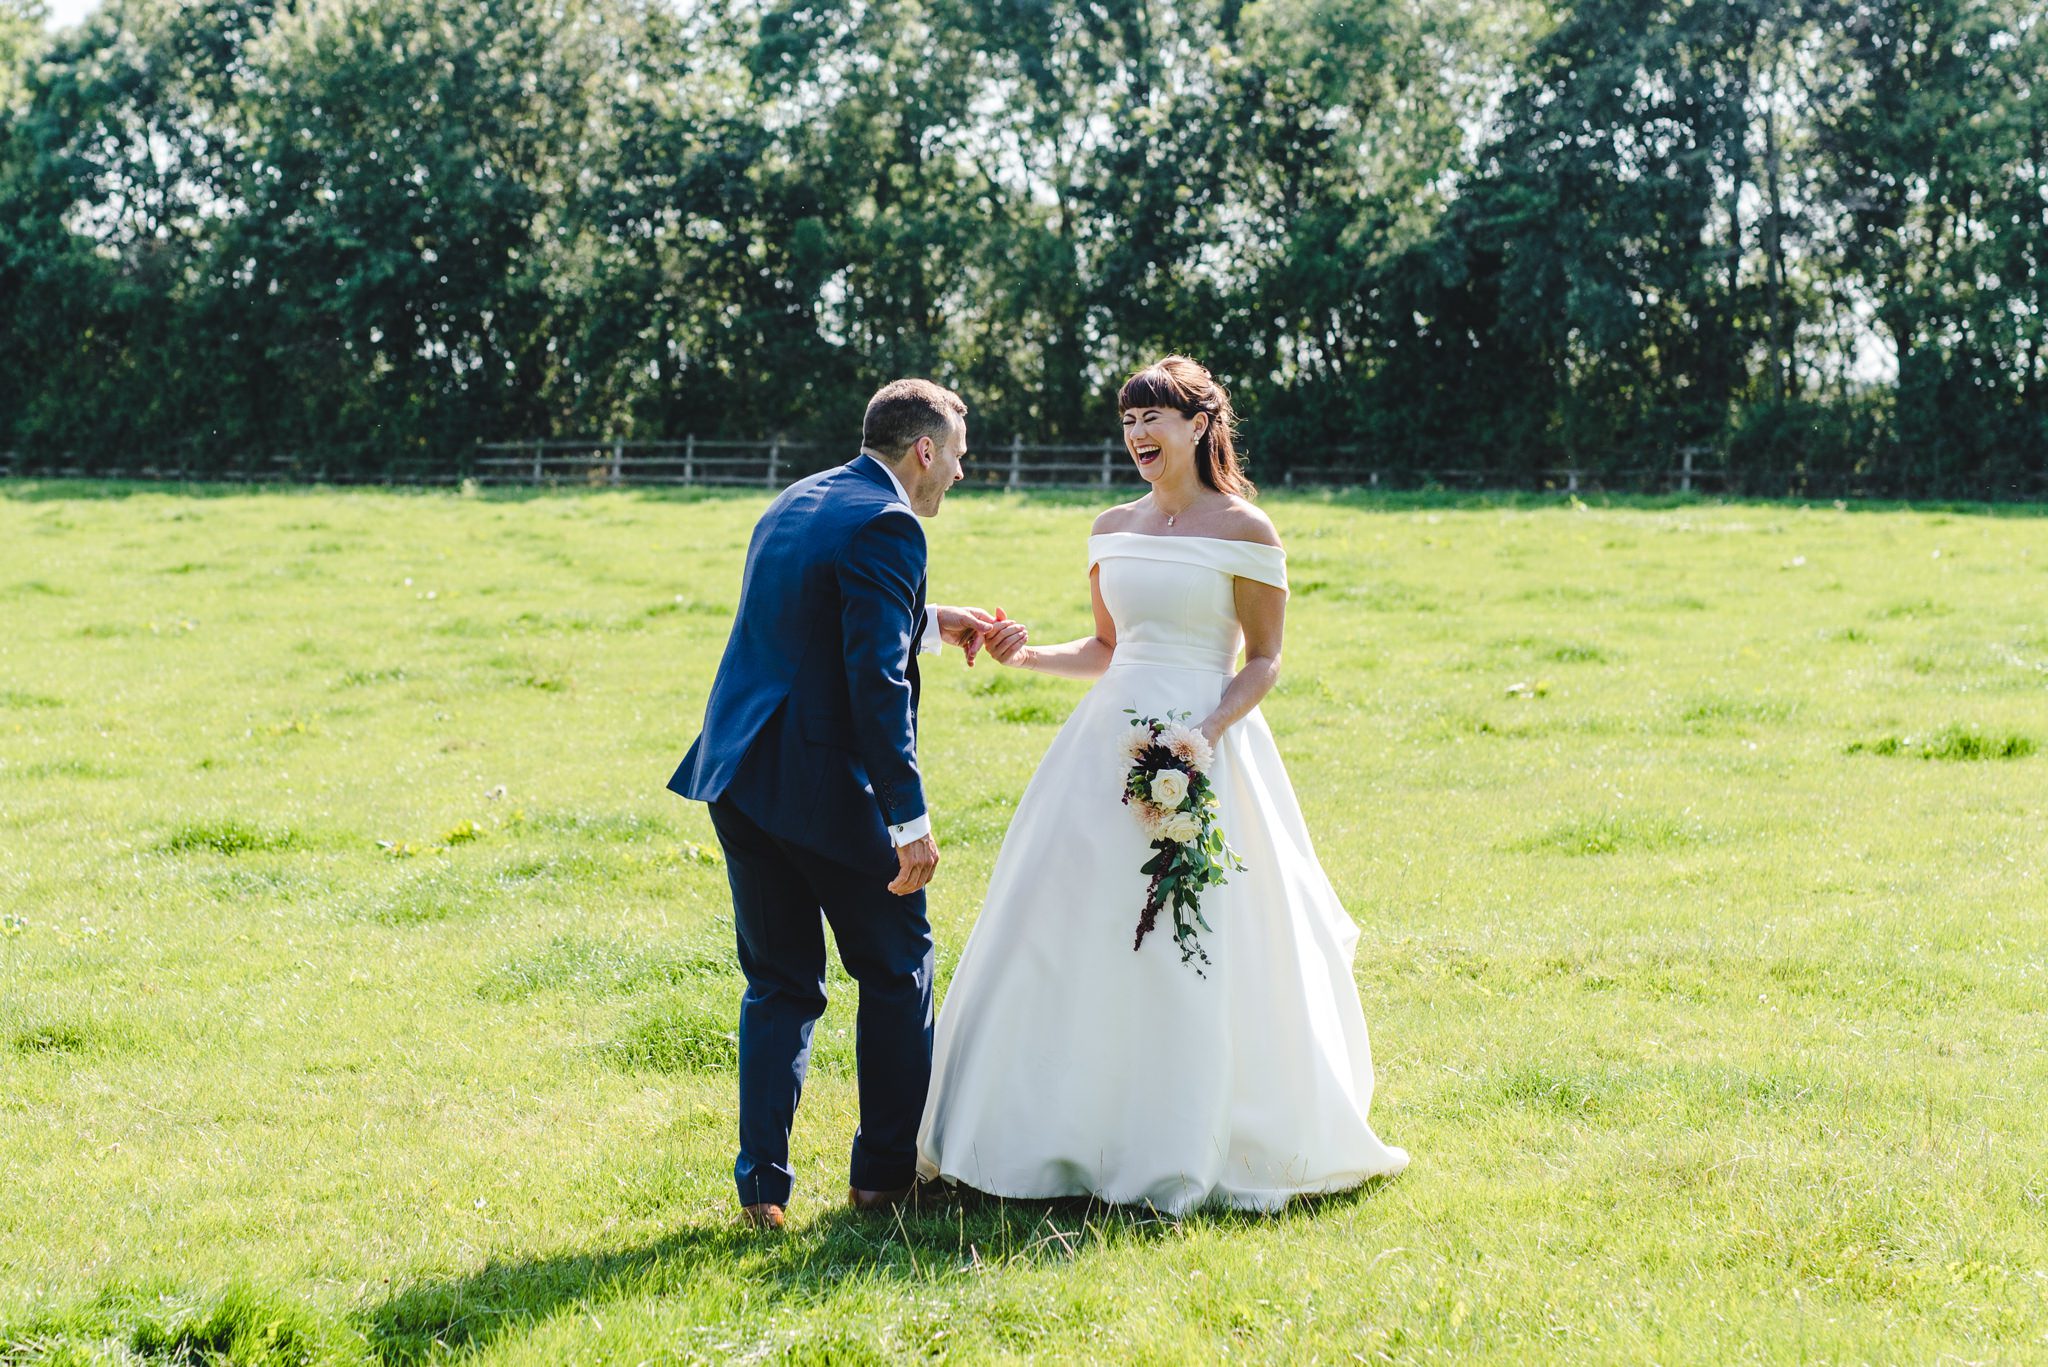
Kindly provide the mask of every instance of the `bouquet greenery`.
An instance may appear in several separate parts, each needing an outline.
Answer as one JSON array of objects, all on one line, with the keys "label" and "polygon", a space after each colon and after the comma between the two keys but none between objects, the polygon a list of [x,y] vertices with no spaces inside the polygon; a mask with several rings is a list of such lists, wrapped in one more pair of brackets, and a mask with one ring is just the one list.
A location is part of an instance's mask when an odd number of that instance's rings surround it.
[{"label": "bouquet greenery", "polygon": [[1123,802],[1135,809],[1156,853],[1140,868],[1150,879],[1134,942],[1135,951],[1156,926],[1160,910],[1170,906],[1181,958],[1201,977],[1210,961],[1196,933],[1213,931],[1200,909],[1200,893],[1226,882],[1226,871],[1242,871],[1245,866],[1226,840],[1219,822],[1218,798],[1208,775],[1214,756],[1206,736],[1187,724],[1188,714],[1169,712],[1164,720],[1137,716],[1135,709],[1125,709],[1133,717],[1132,730],[1124,745],[1128,765]]}]

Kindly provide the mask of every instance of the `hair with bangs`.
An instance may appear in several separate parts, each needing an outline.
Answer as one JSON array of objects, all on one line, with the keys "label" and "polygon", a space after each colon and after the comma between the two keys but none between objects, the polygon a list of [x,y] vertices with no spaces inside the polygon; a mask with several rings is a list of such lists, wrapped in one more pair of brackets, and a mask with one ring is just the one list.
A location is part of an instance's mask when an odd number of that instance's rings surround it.
[{"label": "hair with bangs", "polygon": [[1235,445],[1236,421],[1231,399],[1206,368],[1185,355],[1170,355],[1129,376],[1118,392],[1117,406],[1120,413],[1137,408],[1169,408],[1191,419],[1197,412],[1208,415],[1210,422],[1195,448],[1196,470],[1203,484],[1224,493],[1249,498],[1256,496],[1256,489],[1245,475]]}]

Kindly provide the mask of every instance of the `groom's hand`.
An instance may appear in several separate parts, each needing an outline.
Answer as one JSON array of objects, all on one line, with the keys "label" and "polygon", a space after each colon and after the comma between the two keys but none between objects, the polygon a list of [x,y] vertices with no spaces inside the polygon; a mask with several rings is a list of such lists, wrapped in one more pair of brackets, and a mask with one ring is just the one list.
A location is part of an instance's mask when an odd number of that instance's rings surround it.
[{"label": "groom's hand", "polygon": [[928,835],[898,848],[899,866],[898,876],[887,886],[890,892],[899,896],[906,896],[922,888],[931,880],[939,860],[939,852],[934,838]]},{"label": "groom's hand", "polygon": [[972,667],[978,653],[983,647],[986,632],[996,624],[997,619],[981,608],[971,607],[933,606],[932,610],[938,620],[941,638],[944,642],[960,646],[964,652],[968,666]]}]

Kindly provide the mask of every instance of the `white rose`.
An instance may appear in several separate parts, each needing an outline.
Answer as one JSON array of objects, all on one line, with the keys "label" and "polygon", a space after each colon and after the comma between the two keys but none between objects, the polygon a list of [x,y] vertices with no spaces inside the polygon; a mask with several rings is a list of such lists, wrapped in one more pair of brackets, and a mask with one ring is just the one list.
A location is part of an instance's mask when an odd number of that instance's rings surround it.
[{"label": "white rose", "polygon": [[1161,826],[1161,834],[1167,839],[1181,843],[1188,843],[1201,834],[1201,823],[1198,817],[1188,812],[1176,812]]},{"label": "white rose", "polygon": [[1152,798],[1157,805],[1169,811],[1179,808],[1187,796],[1190,776],[1184,771],[1176,768],[1166,768],[1157,772],[1151,779],[1150,790]]}]

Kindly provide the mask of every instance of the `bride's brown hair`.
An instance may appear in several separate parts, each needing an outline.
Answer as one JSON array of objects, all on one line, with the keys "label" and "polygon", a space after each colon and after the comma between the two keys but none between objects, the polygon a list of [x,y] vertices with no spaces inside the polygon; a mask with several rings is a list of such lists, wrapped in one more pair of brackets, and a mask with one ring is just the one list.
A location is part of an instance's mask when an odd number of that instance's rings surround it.
[{"label": "bride's brown hair", "polygon": [[1197,474],[1205,485],[1221,492],[1247,498],[1256,497],[1256,489],[1245,475],[1235,448],[1235,413],[1228,395],[1204,366],[1184,355],[1170,355],[1134,373],[1120,388],[1116,401],[1120,413],[1135,408],[1170,408],[1191,419],[1197,412],[1208,414],[1210,421],[1195,450]]}]

